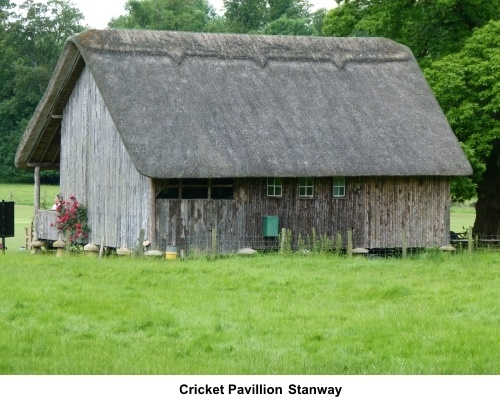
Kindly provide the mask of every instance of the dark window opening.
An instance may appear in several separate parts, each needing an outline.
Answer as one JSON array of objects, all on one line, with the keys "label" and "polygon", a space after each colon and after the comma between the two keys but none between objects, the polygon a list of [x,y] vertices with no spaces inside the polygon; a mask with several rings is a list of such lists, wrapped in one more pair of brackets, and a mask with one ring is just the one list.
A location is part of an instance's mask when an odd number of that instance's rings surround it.
[{"label": "dark window opening", "polygon": [[189,178],[183,179],[175,179],[169,180],[167,185],[155,196],[160,199],[233,199],[233,179],[228,178],[218,179],[209,179],[203,178],[201,179]]}]

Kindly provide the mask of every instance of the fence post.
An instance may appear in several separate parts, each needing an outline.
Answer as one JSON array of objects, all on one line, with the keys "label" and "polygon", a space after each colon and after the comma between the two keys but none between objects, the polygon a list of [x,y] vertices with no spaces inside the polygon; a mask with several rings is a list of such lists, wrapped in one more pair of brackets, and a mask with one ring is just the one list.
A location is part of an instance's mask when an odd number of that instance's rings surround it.
[{"label": "fence post", "polygon": [[348,230],[347,233],[347,249],[348,257],[352,257],[353,253],[353,235],[352,230]]},{"label": "fence post", "polygon": [[292,249],[291,243],[292,231],[285,228],[282,228],[281,235],[280,233],[279,240],[279,252],[282,254],[286,254],[291,253]]},{"label": "fence post", "polygon": [[470,226],[468,230],[468,250],[470,254],[473,250],[473,245],[474,245],[473,241],[472,230],[472,226]]},{"label": "fence post", "polygon": [[105,238],[106,237],[102,236],[100,248],[99,253],[99,259],[101,259],[103,255],[104,249],[104,242]]},{"label": "fence post", "polygon": [[70,233],[70,231],[68,230],[66,230],[65,234],[66,252],[69,253],[71,248]]},{"label": "fence post", "polygon": [[402,257],[405,258],[407,257],[407,237],[406,232],[403,231],[402,234]]},{"label": "fence post", "polygon": [[217,253],[217,229],[215,226],[212,228],[211,237],[211,252],[213,257],[215,257]]},{"label": "fence post", "polygon": [[145,235],[145,230],[143,229],[141,229],[139,234],[138,245],[137,249],[135,253],[138,256],[143,256],[144,252],[144,244],[143,246]]}]

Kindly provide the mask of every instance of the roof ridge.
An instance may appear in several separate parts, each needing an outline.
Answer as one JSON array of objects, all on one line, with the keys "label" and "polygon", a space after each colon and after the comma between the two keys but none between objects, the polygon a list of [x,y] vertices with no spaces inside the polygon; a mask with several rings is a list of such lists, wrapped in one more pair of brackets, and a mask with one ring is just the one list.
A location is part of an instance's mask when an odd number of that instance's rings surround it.
[{"label": "roof ridge", "polygon": [[333,63],[341,69],[349,62],[384,62],[405,61],[413,57],[408,48],[389,39],[372,37],[360,38],[347,38],[249,35],[235,34],[194,33],[167,31],[127,30],[106,29],[108,30],[88,30],[71,38],[81,51],[115,52],[139,54],[167,55],[180,65],[186,57],[203,57],[225,59],[251,59],[263,68],[269,60],[325,62]]}]

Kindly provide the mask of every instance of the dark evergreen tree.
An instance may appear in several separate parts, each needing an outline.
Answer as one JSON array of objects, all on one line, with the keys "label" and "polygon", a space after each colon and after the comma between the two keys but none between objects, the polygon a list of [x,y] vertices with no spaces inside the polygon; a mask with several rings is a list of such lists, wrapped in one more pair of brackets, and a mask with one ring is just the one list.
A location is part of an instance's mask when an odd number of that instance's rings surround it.
[{"label": "dark evergreen tree", "polygon": [[[32,0],[28,0],[19,6],[19,11],[14,14],[10,0],[0,0],[0,180],[12,180],[32,179],[31,174],[16,170],[14,166],[14,156],[23,132],[46,88],[56,62],[67,38],[83,29],[80,23],[84,16],[66,0],[51,0],[46,3],[36,3]],[[45,176],[54,176],[45,172]]]}]

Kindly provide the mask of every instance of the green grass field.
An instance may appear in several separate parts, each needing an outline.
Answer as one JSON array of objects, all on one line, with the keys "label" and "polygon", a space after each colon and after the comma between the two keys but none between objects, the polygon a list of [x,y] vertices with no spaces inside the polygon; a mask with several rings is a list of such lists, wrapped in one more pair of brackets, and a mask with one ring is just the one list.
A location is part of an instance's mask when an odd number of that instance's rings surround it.
[{"label": "green grass field", "polygon": [[452,206],[450,211],[450,230],[459,233],[463,232],[467,230],[474,225],[475,215],[475,207],[465,206],[459,207]]},{"label": "green grass field", "polygon": [[450,256],[436,251],[405,259],[350,259],[331,255],[289,256],[262,254],[255,257],[166,261],[159,259],[73,256],[57,258],[53,255],[32,255],[27,252],[7,252],[0,260],[0,374],[414,374],[500,374],[500,302],[498,298],[500,254],[491,252],[462,253]]},{"label": "green grass field", "polygon": [[[449,256],[432,251],[405,259],[364,260],[322,255],[307,256],[267,254],[249,258],[229,258],[174,261],[108,257],[101,260],[84,256],[57,258],[52,254],[32,255],[16,248],[24,244],[24,227],[29,226],[33,213],[32,186],[0,185],[0,195],[13,196],[16,202],[16,237],[7,239],[8,250],[0,259],[0,374],[498,374],[500,370],[499,318],[500,303],[498,299],[500,255],[494,252],[463,253]],[[474,208],[452,207],[451,229],[459,232],[474,224]],[[52,196],[60,191],[54,186],[46,186],[44,194]]]},{"label": "green grass field", "polygon": [[[6,245],[8,249],[17,249],[21,246],[25,246],[25,227],[29,227],[33,218],[34,212],[34,186],[27,184],[20,184],[0,183],[0,200],[11,201],[15,201],[15,236],[12,238],[6,238]],[[48,208],[52,206],[54,200],[54,196],[59,193],[59,186],[49,185],[42,185],[40,193],[41,195],[41,204],[42,208]]]},{"label": "green grass field", "polygon": [[[34,185],[28,184],[0,183],[0,200],[11,201],[15,201],[16,204],[23,205],[34,205]],[[60,192],[59,186],[55,185],[43,185],[42,183],[40,190],[40,203],[42,208],[50,208],[54,201],[54,196]]]}]

